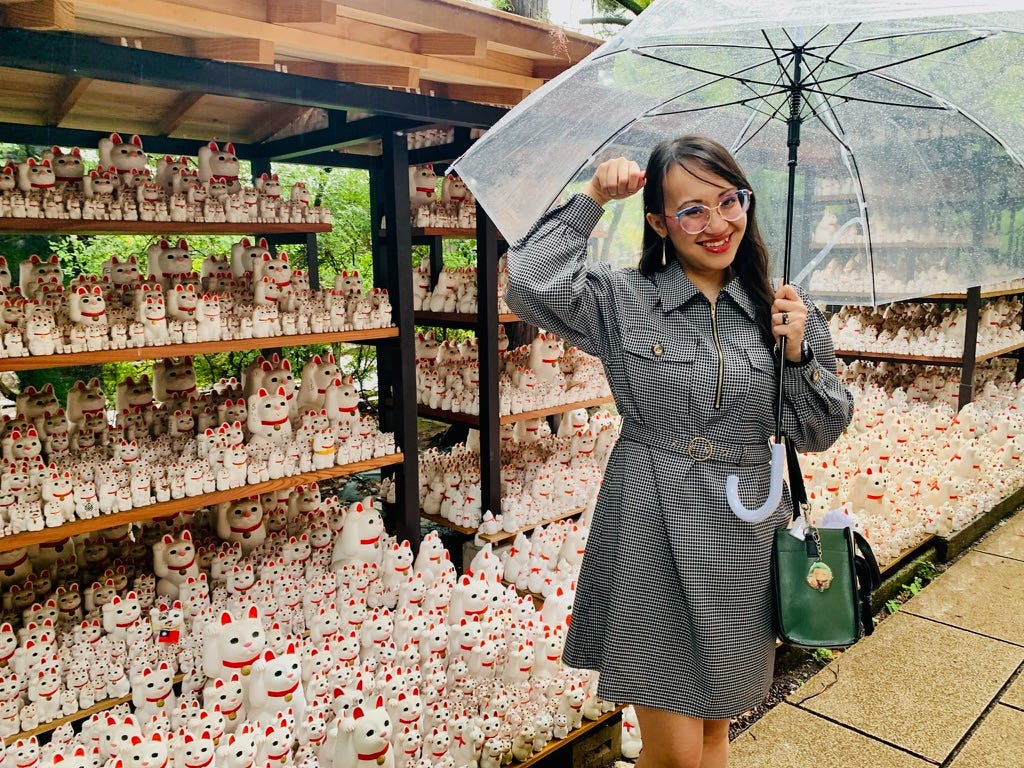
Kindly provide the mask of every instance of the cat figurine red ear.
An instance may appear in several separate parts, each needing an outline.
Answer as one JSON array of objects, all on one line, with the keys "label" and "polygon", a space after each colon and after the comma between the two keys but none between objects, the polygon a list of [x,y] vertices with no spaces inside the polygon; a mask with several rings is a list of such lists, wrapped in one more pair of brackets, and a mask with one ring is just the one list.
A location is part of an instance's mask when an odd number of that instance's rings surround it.
[{"label": "cat figurine red ear", "polygon": [[80,147],[74,147],[66,154],[58,145],[54,145],[49,149],[44,151],[41,156],[43,160],[48,160],[52,166],[57,184],[67,184],[81,186],[85,172],[85,168]]},{"label": "cat figurine red ear", "polygon": [[198,149],[198,165],[199,177],[203,179],[214,179],[225,182],[227,186],[227,193],[236,193],[240,191],[241,187],[238,176],[239,163],[232,143],[227,143],[222,150],[216,142],[212,141]]},{"label": "cat figurine red ear", "polygon": [[148,168],[148,157],[143,150],[141,138],[137,135],[133,135],[129,141],[125,142],[119,134],[113,133],[108,137],[100,138],[98,145],[101,166],[113,167],[119,178],[131,173],[133,169],[140,173],[144,173]]}]

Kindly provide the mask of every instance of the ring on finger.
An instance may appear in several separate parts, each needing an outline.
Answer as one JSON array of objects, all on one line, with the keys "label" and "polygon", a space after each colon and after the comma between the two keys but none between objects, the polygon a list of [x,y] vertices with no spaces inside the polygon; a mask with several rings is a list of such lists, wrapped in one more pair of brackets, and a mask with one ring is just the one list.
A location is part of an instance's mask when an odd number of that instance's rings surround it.
[{"label": "ring on finger", "polygon": [[787,312],[783,312],[781,316],[781,323],[786,326],[789,322],[789,313]]}]

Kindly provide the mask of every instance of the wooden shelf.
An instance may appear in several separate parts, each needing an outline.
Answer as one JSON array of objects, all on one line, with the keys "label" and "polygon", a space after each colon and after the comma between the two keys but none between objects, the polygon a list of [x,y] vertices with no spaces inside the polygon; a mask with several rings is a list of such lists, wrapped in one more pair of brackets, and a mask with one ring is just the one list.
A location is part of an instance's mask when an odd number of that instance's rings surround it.
[{"label": "wooden shelf", "polygon": [[467,424],[474,427],[479,427],[479,415],[460,413],[438,409],[433,409],[418,403],[417,408],[417,412],[420,417],[442,422],[454,424]]},{"label": "wooden shelf", "polygon": [[532,525],[522,527],[513,532],[509,533],[503,531],[495,534],[478,534],[480,540],[494,544],[500,544],[508,541],[512,541],[518,534],[531,531],[538,527],[547,525],[552,523],[579,516],[583,513],[584,508],[576,508],[558,516],[544,520]]},{"label": "wooden shelf", "polygon": [[[910,241],[894,242],[888,242],[872,241],[872,249],[882,248],[893,249],[897,248],[906,249],[965,248],[976,246],[969,242],[955,243],[943,241],[938,241],[926,243]],[[863,241],[855,243],[836,243],[831,246],[831,250],[843,250],[862,249],[866,247]],[[810,242],[808,248],[819,250],[829,244],[822,242]],[[990,249],[996,246],[980,246],[980,248]]]},{"label": "wooden shelf", "polygon": [[508,424],[563,413],[580,408],[589,408],[614,403],[614,397],[606,396],[532,411],[525,411],[520,413],[501,416],[499,420],[500,424]]},{"label": "wooden shelf", "polygon": [[430,514],[420,510],[420,516],[424,519],[431,521],[437,524],[460,533],[467,536],[472,536],[477,534],[477,529],[459,526],[438,515]]},{"label": "wooden shelf", "polygon": [[396,326],[379,329],[321,333],[317,334],[281,335],[272,337],[138,347],[75,353],[0,358],[0,370],[28,370],[147,360],[155,360],[171,357],[189,356],[275,347],[294,347],[315,344],[369,342],[398,337],[399,331]]},{"label": "wooden shelf", "polygon": [[480,534],[478,528],[470,528],[457,525],[438,515],[427,513],[421,510],[419,515],[423,518],[467,536],[474,536],[487,543],[498,544],[513,540],[520,533],[528,532],[538,527],[581,515],[584,508],[576,508],[556,517],[541,521],[535,524],[522,527],[511,533],[501,532],[493,534]]},{"label": "wooden shelf", "polygon": [[[980,299],[993,298],[1007,296],[1024,294],[1024,285],[1008,288],[995,288],[988,290],[982,290],[980,294]],[[926,301],[931,300],[940,301],[966,301],[967,297],[966,293],[938,293],[920,297],[919,301]]]},{"label": "wooden shelf", "polygon": [[[414,314],[415,324],[422,325],[449,326],[464,328],[475,328],[479,323],[479,316],[471,313],[458,313],[436,312],[417,310]],[[513,313],[500,313],[497,320],[501,323],[521,322],[520,318]]]},{"label": "wooden shelf", "polygon": [[[961,366],[963,362],[962,357],[948,357],[892,354],[876,351],[857,352],[844,350],[836,350],[836,356],[845,359],[854,359],[869,360],[879,362],[901,362],[915,364],[931,364],[951,366]],[[976,362],[981,362],[1003,356],[1024,348],[1024,343],[1018,343],[998,350],[976,355]]]},{"label": "wooden shelf", "polygon": [[818,203],[855,201],[858,199],[856,194],[852,192],[847,193],[817,194],[811,196],[811,202]]},{"label": "wooden shelf", "polygon": [[[536,410],[500,416],[499,423],[503,425],[563,413],[580,408],[589,408],[615,402],[611,395],[603,397]],[[441,422],[459,424],[468,424],[475,427],[479,426],[479,416],[472,414],[459,413],[438,409],[431,409],[421,404],[417,406],[419,416]]]},{"label": "wooden shelf", "polygon": [[[613,711],[605,714],[596,720],[583,720],[581,727],[572,731],[563,739],[553,740],[542,750],[525,761],[513,763],[516,768],[528,768],[532,766],[539,766],[545,764],[546,760],[561,749],[569,747],[574,740],[578,739],[599,728],[612,724],[620,719],[624,705],[618,705]],[[565,755],[566,766],[571,756]]]},{"label": "wooden shelf", "polygon": [[308,223],[236,223],[103,221],[42,218],[6,218],[0,218],[0,234],[113,234],[164,235],[211,234],[238,235],[330,232],[332,224]]},{"label": "wooden shelf", "polygon": [[199,508],[338,477],[355,474],[378,468],[403,463],[403,454],[397,453],[386,456],[304,473],[231,489],[166,501],[135,508],[128,511],[108,514],[86,520],[77,520],[55,527],[47,527],[40,531],[30,531],[0,537],[0,552],[6,552],[23,547],[57,540],[72,536],[111,528],[117,526],[171,515],[187,510],[194,510]]},{"label": "wooden shelf", "polygon": [[[91,707],[79,710],[74,714],[60,717],[48,723],[42,724],[35,728],[17,733],[5,738],[3,743],[8,747],[17,740],[48,733],[65,724],[88,718],[95,714],[109,710],[115,707],[133,701],[130,693],[126,696],[115,698],[110,698],[97,703]],[[181,683],[185,675],[178,673],[173,680],[175,684]]]}]

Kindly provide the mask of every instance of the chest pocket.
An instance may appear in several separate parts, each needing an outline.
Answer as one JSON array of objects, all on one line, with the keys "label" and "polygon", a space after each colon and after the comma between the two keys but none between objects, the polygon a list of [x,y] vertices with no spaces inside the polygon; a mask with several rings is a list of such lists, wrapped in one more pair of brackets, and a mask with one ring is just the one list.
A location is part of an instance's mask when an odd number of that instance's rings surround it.
[{"label": "chest pocket", "polygon": [[777,362],[772,353],[761,342],[745,346],[746,354],[750,364],[749,372],[750,378],[749,385],[746,389],[748,395],[746,399],[748,411],[755,413],[765,412],[774,414],[777,373]]},{"label": "chest pocket", "polygon": [[672,412],[685,412],[689,410],[690,394],[693,382],[697,344],[695,339],[670,336],[665,329],[648,326],[632,326],[626,329],[623,337],[624,363],[633,397],[642,414]]}]

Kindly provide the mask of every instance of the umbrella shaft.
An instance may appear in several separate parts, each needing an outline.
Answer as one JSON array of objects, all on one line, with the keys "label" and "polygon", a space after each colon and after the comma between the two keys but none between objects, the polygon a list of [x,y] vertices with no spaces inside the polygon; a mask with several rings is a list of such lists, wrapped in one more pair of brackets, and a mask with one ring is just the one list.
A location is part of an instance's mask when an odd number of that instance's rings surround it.
[{"label": "umbrella shaft", "polygon": [[[790,276],[791,262],[796,172],[801,125],[800,108],[800,90],[802,55],[802,50],[798,47],[793,54],[794,67],[792,79],[790,113],[788,121],[788,135],[787,144],[789,149],[788,166],[788,182],[783,267],[783,283],[788,284]],[[782,436],[783,382],[785,363],[786,340],[783,336],[779,342],[779,368],[776,386],[776,443],[781,442]]]}]

